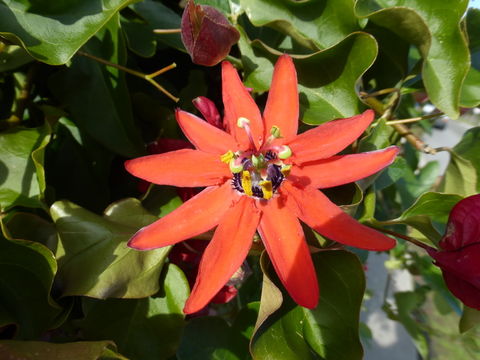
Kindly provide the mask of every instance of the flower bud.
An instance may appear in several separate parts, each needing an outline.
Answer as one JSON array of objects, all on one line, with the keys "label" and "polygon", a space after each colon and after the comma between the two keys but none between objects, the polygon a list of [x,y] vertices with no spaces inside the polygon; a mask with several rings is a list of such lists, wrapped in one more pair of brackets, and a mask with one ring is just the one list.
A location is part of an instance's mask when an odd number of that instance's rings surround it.
[{"label": "flower bud", "polygon": [[440,250],[431,249],[427,249],[428,253],[434,258],[436,264],[441,270],[447,286],[451,292],[467,306],[480,310],[480,263],[478,259],[480,259],[480,194],[468,197],[462,200],[452,209],[447,226],[446,233],[439,244]]},{"label": "flower bud", "polygon": [[213,7],[205,5],[196,5],[193,0],[188,0],[182,16],[181,27],[181,37],[186,49],[190,55],[193,63],[206,66],[214,66],[225,58],[230,51],[232,45],[236,43],[239,39],[239,33],[228,21],[222,13]]},{"label": "flower bud", "polygon": [[193,100],[193,104],[202,115],[207,122],[216,127],[223,130],[223,124],[220,115],[216,106],[214,102],[207,98],[203,96],[199,96]]}]

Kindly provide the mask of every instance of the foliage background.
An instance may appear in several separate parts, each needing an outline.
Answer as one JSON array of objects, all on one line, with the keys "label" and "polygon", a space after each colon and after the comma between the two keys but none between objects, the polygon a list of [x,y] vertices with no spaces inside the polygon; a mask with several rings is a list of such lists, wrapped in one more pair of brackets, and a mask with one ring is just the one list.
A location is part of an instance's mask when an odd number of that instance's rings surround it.
[{"label": "foliage background", "polygon": [[[363,266],[369,253],[353,249],[317,252],[314,259],[322,291],[320,305],[312,311],[296,306],[278,284],[266,258],[254,254],[248,259],[252,273],[239,288],[239,294],[230,304],[210,306],[209,315],[185,319],[181,310],[190,290],[183,270],[168,261],[170,247],[142,253],[127,248],[125,243],[136,230],[175,209],[182,202],[173,188],[152,186],[144,195],[138,189],[138,181],[124,171],[123,160],[147,154],[145,145],[159,138],[181,138],[173,113],[175,106],[193,112],[192,98],[202,95],[210,97],[221,108],[220,68],[193,65],[178,34],[154,34],[153,29],[179,28],[182,9],[178,1],[86,0],[0,0],[0,205],[1,209],[0,272],[0,357],[51,359],[250,359],[362,359],[363,353],[360,337],[368,338],[368,329],[358,323],[365,286]],[[380,118],[350,152],[373,150],[395,144],[402,146],[403,153],[388,170],[364,181],[328,191],[329,197],[363,222],[437,246],[452,206],[464,197],[480,192],[479,127],[471,128],[455,148],[432,150],[417,137],[431,130],[434,123],[429,117],[403,125],[393,120],[422,117],[425,101],[453,120],[458,118],[463,108],[474,108],[480,104],[480,11],[468,8],[468,0],[280,0],[202,0],[197,3],[213,5],[227,16],[242,35],[227,59],[241,70],[246,86],[253,88],[259,106],[264,103],[276,57],[285,52],[293,55],[298,73],[303,129],[338,118],[351,116],[371,106]],[[447,291],[439,271],[424,252],[399,238],[398,246],[390,252],[390,267],[408,269],[415,277],[415,291],[395,293],[395,303],[383,305],[388,315],[405,326],[423,359],[439,357],[440,352],[451,351],[450,358],[474,359],[478,350],[478,311],[466,309]],[[174,62],[178,67],[156,78],[159,84],[180,100],[177,104],[146,80],[95,60],[93,56],[147,75]],[[420,152],[449,151],[452,159],[442,178],[435,161],[419,166]],[[318,247],[329,247],[331,243],[310,231],[310,243]]]}]

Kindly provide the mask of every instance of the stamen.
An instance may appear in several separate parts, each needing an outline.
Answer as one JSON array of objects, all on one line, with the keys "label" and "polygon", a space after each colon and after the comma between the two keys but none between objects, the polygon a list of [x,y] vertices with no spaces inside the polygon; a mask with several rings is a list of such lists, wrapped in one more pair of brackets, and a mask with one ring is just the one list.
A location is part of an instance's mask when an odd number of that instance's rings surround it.
[{"label": "stamen", "polygon": [[249,139],[251,148],[257,150],[253,137],[250,126],[250,122],[247,118],[241,117],[237,119],[237,126],[244,129]]},{"label": "stamen", "polygon": [[264,180],[259,183],[263,193],[263,198],[267,200],[273,197],[273,191],[272,182],[267,180]]},{"label": "stamen", "polygon": [[275,138],[279,138],[283,137],[281,135],[280,128],[278,126],[274,125],[274,127],[273,125],[270,131],[271,136],[273,136]]},{"label": "stamen", "polygon": [[293,165],[287,164],[286,164],[282,166],[281,171],[281,173],[285,176],[283,177],[287,177],[290,173],[292,166]]},{"label": "stamen", "polygon": [[265,167],[265,158],[263,154],[260,154],[257,156],[253,154],[252,153],[251,158],[253,166],[257,169],[261,169]]},{"label": "stamen", "polygon": [[286,145],[282,145],[280,148],[280,150],[278,152],[278,157],[283,160],[289,158],[292,154],[292,152],[290,148]]},{"label": "stamen", "polygon": [[235,155],[232,150],[230,150],[224,154],[220,156],[221,161],[225,163],[229,164],[231,161],[235,156]]},{"label": "stamen", "polygon": [[251,196],[253,195],[252,188],[252,183],[251,176],[249,171],[246,170],[242,172],[241,183],[241,185],[246,195]]},{"label": "stamen", "polygon": [[242,172],[244,169],[242,162],[237,159],[232,158],[229,163],[229,167],[231,172],[234,174]]},{"label": "stamen", "polygon": [[274,141],[274,140],[282,137],[281,134],[280,129],[279,127],[274,125],[271,129],[270,131],[270,135],[267,139],[264,145],[262,146],[267,147]]}]

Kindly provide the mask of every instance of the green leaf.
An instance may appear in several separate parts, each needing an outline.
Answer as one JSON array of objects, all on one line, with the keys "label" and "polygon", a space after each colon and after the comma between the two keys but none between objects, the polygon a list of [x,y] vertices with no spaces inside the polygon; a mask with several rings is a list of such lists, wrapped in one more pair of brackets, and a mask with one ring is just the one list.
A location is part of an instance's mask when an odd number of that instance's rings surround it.
[{"label": "green leaf", "polygon": [[240,0],[240,4],[244,9],[250,20],[256,26],[270,26],[290,36],[303,45],[314,50],[328,48],[338,43],[355,31],[360,29],[353,10],[353,0],[320,0],[300,1],[285,0],[281,1],[271,0]]},{"label": "green leaf", "polygon": [[151,27],[147,24],[133,21],[122,20],[121,24],[126,38],[129,49],[135,53],[143,57],[151,57],[155,54],[156,48],[156,42],[154,34]]},{"label": "green leaf", "polygon": [[[103,211],[110,202],[112,185],[109,180],[112,167],[113,154],[106,149],[84,132],[80,130],[72,121],[65,117],[61,117],[55,125],[54,130],[55,135],[46,152],[46,171],[48,175],[49,190],[53,193],[56,199],[68,199],[81,206],[97,212]],[[116,184],[120,183],[121,178],[116,180]]]},{"label": "green leaf", "polygon": [[55,360],[63,360],[67,359],[82,360],[113,359],[128,360],[116,352],[115,344],[110,341],[99,341],[85,342],[87,341],[58,344],[38,341],[24,341],[0,340],[0,358],[5,359],[16,359]]},{"label": "green leaf", "polygon": [[469,196],[480,192],[480,154],[480,145],[479,141],[480,137],[480,127],[475,127],[467,131],[460,142],[450,151],[451,159],[441,186],[442,191],[451,193],[455,193],[464,196]]},{"label": "green leaf", "polygon": [[128,248],[126,244],[129,239],[138,229],[151,223],[158,219],[146,211],[137,199],[126,199],[113,204],[105,210],[104,216],[100,216],[67,201],[59,201],[53,204],[50,210],[51,215],[56,225],[65,253],[58,256],[59,265],[58,282],[63,296],[82,295],[101,299],[114,297],[119,298],[136,298],[149,296],[157,292],[159,288],[158,281],[162,267],[170,248],[166,247],[146,252],[142,252]]},{"label": "green leaf", "polygon": [[[128,90],[126,85],[124,72],[112,67],[108,67],[93,60],[82,56],[73,58],[71,67],[63,69],[52,76],[49,83],[50,88],[57,98],[65,104],[73,120],[81,130],[111,151],[126,157],[133,157],[143,155],[145,151],[139,131],[134,122]],[[125,46],[123,37],[119,27],[119,16],[114,16],[110,22],[93,38],[84,47],[85,52],[104,59],[116,64],[124,65],[126,60]],[[84,106],[87,100],[89,106]]]},{"label": "green leaf", "polygon": [[463,197],[455,194],[448,194],[432,192],[428,192],[421,195],[412,206],[407,209],[400,217],[396,219],[377,223],[382,225],[404,224],[408,225],[418,230],[429,239],[428,240],[427,245],[437,244],[441,237],[442,236],[434,226],[433,222],[442,224],[446,224],[451,210]]},{"label": "green leaf", "polygon": [[464,305],[464,309],[459,323],[459,329],[461,333],[464,333],[476,327],[480,324],[480,311],[476,309],[470,308]]},{"label": "green leaf", "polygon": [[24,49],[18,46],[11,45],[13,46],[8,46],[0,52],[0,73],[13,70],[18,68],[34,60]]},{"label": "green leaf", "polygon": [[358,0],[355,9],[358,16],[367,18],[378,25],[389,29],[405,40],[417,46],[422,54],[423,60],[422,77],[430,99],[437,107],[448,115],[455,118],[459,116],[459,101],[462,84],[469,67],[469,54],[465,37],[461,29],[460,23],[468,5],[468,0],[450,1],[424,0],[405,0],[400,3],[395,0]]},{"label": "green leaf", "polygon": [[[351,34],[340,43],[328,49],[308,55],[293,55],[298,76],[301,113],[303,123],[317,125],[338,118],[349,117],[359,113],[364,108],[355,91],[355,86],[359,78],[373,63],[377,54],[377,45],[375,40],[371,35],[359,32]],[[242,61],[244,65],[246,86],[252,87],[257,91],[266,91],[270,85],[274,59],[281,53],[256,40],[250,44],[243,33],[239,44],[242,55]]]},{"label": "green leaf", "polygon": [[50,298],[50,293],[57,266],[54,256],[45,246],[31,241],[16,239],[7,240],[0,235],[0,271],[2,275],[0,282],[0,315],[1,313],[0,324],[4,325],[12,322],[18,326],[16,336],[21,339],[36,338],[44,331],[56,324],[56,318],[60,316],[62,309]]},{"label": "green leaf", "polygon": [[363,353],[359,338],[359,314],[365,287],[365,279],[361,263],[354,254],[344,251],[317,252],[313,257],[318,279],[321,287],[321,294],[318,306],[311,310],[298,306],[284,293],[285,299],[280,309],[265,321],[256,332],[252,341],[252,354],[255,359],[315,359],[319,357],[326,360],[349,360],[362,359]]},{"label": "green leaf", "polygon": [[[152,31],[155,29],[179,29],[181,24],[181,16],[176,13],[162,3],[150,0],[144,0],[131,6],[132,9],[146,21]],[[182,51],[186,51],[181,39],[180,34],[160,34],[156,36],[157,42],[160,42],[170,47],[172,47]]]},{"label": "green leaf", "polygon": [[142,200],[142,204],[148,211],[156,216],[161,217],[166,215],[174,210],[182,204],[182,201],[178,195],[175,187],[159,186],[154,185],[150,187]]},{"label": "green leaf", "polygon": [[387,125],[385,119],[380,119],[374,126],[369,128],[367,136],[363,137],[360,141],[359,146],[359,152],[373,151],[375,150],[382,149],[391,145],[391,137],[395,132],[392,126]]},{"label": "green leaf", "polygon": [[440,223],[446,223],[450,212],[454,205],[458,203],[462,198],[461,196],[453,194],[448,194],[432,192],[428,192],[421,195],[414,204],[401,215],[400,219],[404,220],[416,216],[427,216],[433,220]]},{"label": "green leaf", "polygon": [[219,317],[199,317],[189,321],[185,328],[177,355],[178,360],[214,359],[231,360],[238,360],[247,358],[245,353],[248,349],[239,349],[238,336],[242,336],[230,328],[226,321]]},{"label": "green leaf", "polygon": [[87,339],[111,339],[117,344],[121,353],[132,359],[153,360],[167,359],[175,354],[180,341],[181,334],[184,326],[184,315],[182,310],[189,293],[189,287],[188,282],[180,269],[173,264],[169,264],[165,269],[165,275],[161,290],[157,296],[143,299],[133,299],[85,300],[86,318],[79,323],[83,333]]},{"label": "green leaf", "polygon": [[100,1],[94,0],[66,0],[59,2],[27,0],[19,1],[5,0],[0,5],[0,35],[16,44],[23,46],[33,58],[51,65],[60,65],[68,62],[75,52],[103,27],[118,11],[136,0],[104,0]]},{"label": "green leaf", "polygon": [[402,157],[397,157],[392,164],[385,169],[378,177],[375,182],[376,189],[381,190],[395,183],[404,176],[408,173],[409,169],[406,160]]},{"label": "green leaf", "polygon": [[415,202],[417,198],[425,192],[430,190],[437,180],[440,173],[439,163],[436,161],[430,161],[423,167],[414,172],[414,171],[407,166],[404,170],[403,176],[396,182],[396,187],[400,195],[403,208],[411,206]]},{"label": "green leaf", "polygon": [[396,87],[408,75],[408,56],[410,47],[409,43],[390,30],[379,26],[370,21],[364,30],[374,36],[378,44],[379,50],[378,56],[375,62],[365,75],[363,79],[364,84],[370,85],[369,90],[378,90]]},{"label": "green leaf", "polygon": [[50,139],[48,127],[42,127],[29,129],[23,128],[17,128],[0,133],[0,206],[5,210],[17,205],[31,207],[43,207],[41,200],[45,187],[45,180],[43,168],[43,155],[45,147]]},{"label": "green leaf", "polygon": [[461,106],[468,107],[474,107],[480,105],[480,39],[480,9],[470,8],[467,13],[466,20],[466,26],[469,43],[469,47],[471,54],[471,66],[463,84],[460,101]]},{"label": "green leaf", "polygon": [[24,239],[37,242],[44,245],[54,253],[55,253],[57,246],[57,233],[54,224],[37,215],[31,213],[17,212],[7,219],[5,226],[6,226],[11,238],[18,239]]},{"label": "green leaf", "polygon": [[467,75],[463,84],[461,93],[460,102],[461,106],[465,107],[469,107],[469,108],[478,106],[480,103],[480,71],[472,67],[467,74]]}]

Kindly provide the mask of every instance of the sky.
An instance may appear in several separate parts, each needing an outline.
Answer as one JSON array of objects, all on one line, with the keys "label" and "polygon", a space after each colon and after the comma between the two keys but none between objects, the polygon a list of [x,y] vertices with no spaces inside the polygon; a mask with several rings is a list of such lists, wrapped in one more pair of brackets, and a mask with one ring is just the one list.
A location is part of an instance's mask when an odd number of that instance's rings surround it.
[{"label": "sky", "polygon": [[480,8],[480,0],[471,0],[469,4],[470,7]]}]

